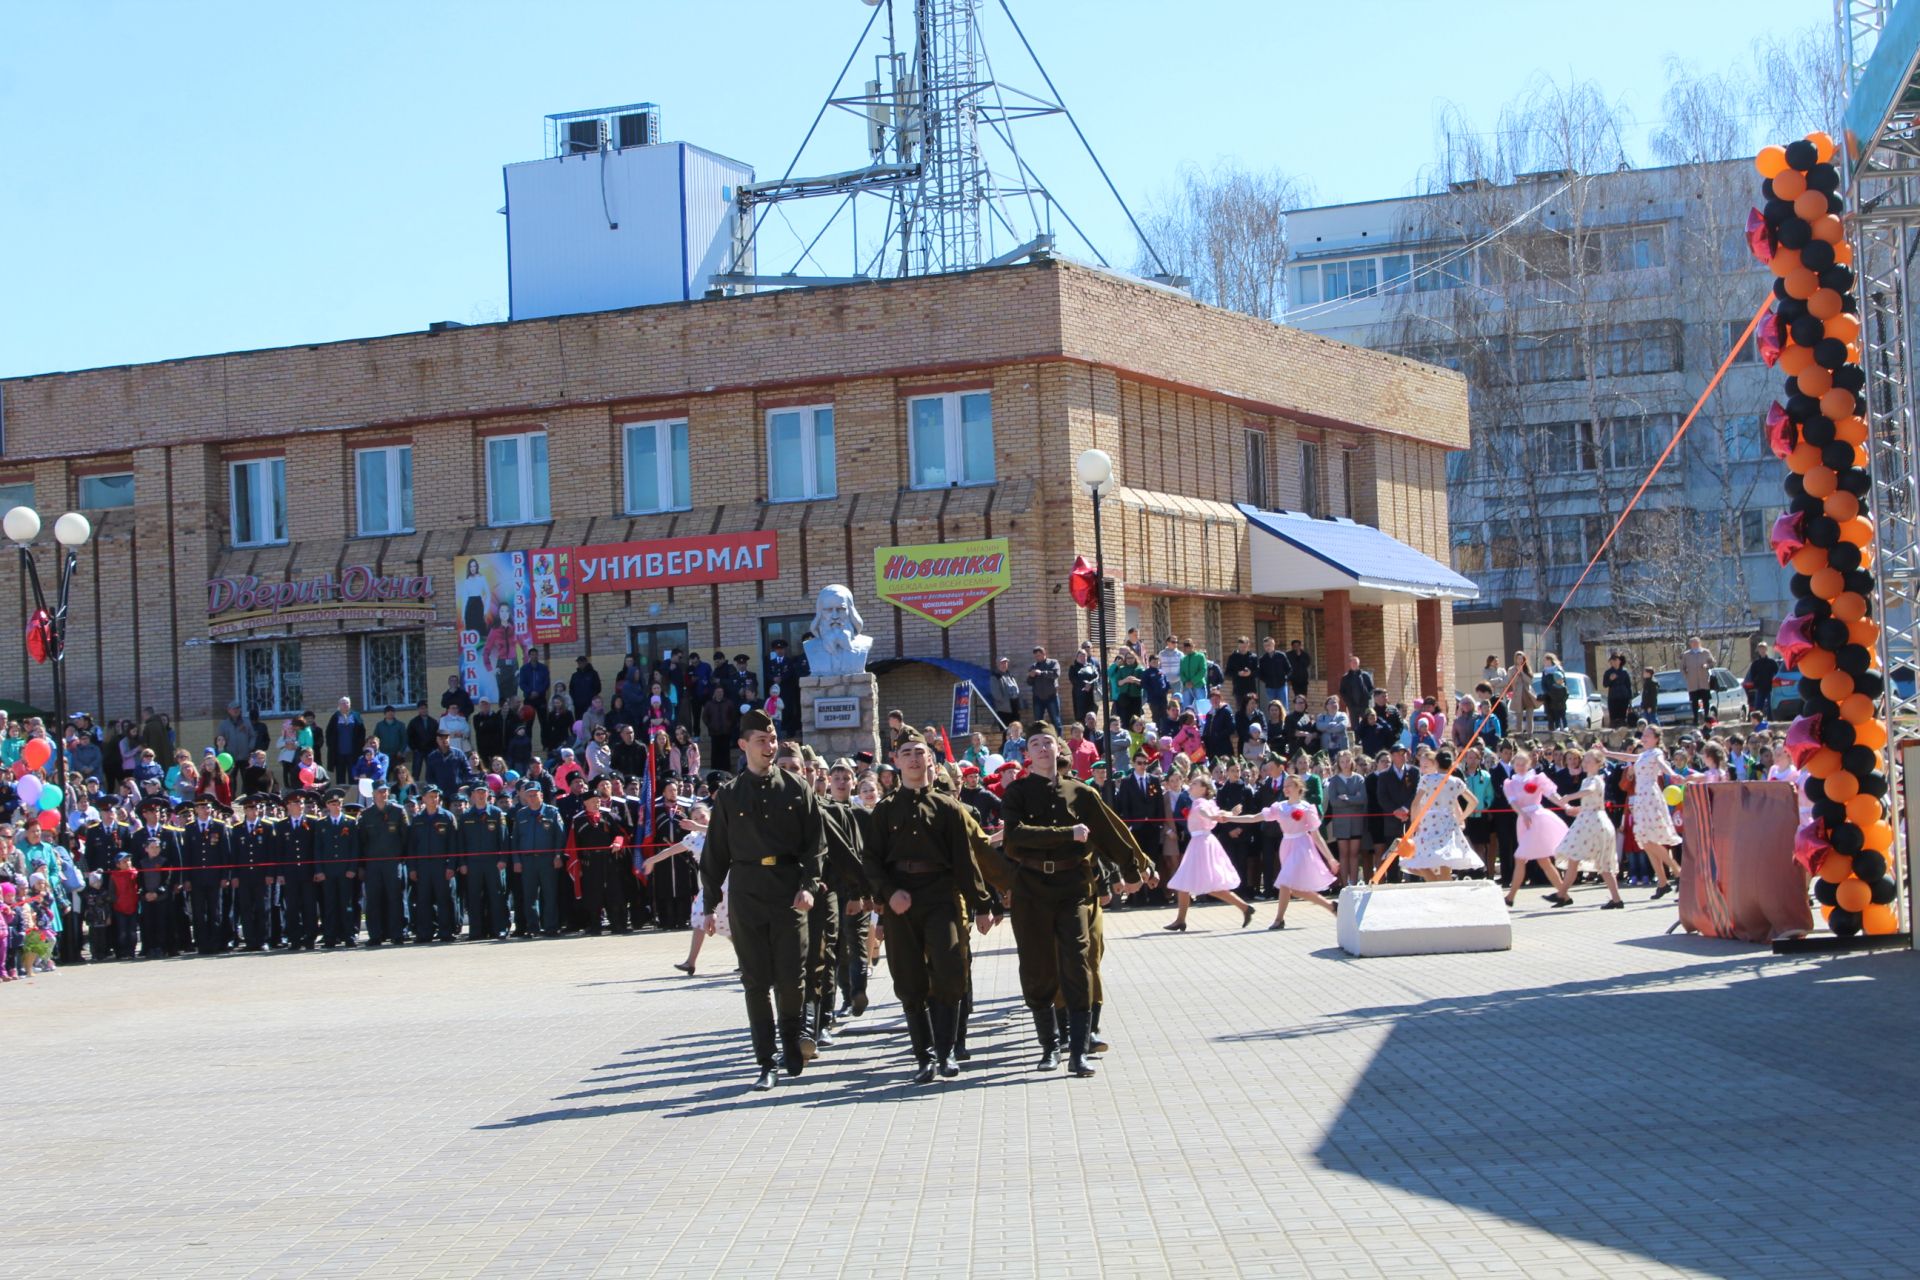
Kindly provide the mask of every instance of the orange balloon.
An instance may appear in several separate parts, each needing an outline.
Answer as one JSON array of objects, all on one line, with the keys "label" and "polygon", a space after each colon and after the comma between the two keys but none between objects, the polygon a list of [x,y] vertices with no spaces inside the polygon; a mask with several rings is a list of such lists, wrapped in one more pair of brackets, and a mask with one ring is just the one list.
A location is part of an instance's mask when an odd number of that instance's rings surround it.
[{"label": "orange balloon", "polygon": [[1836,146],[1834,139],[1824,131],[1816,131],[1807,135],[1805,140],[1813,144],[1816,151],[1817,160],[1821,163],[1830,162],[1835,154]]},{"label": "orange balloon", "polygon": [[1880,634],[1880,629],[1877,623],[1869,618],[1847,624],[1850,642],[1858,644],[1870,649],[1875,648]]},{"label": "orange balloon", "polygon": [[1849,242],[1843,240],[1834,246],[1835,260],[1838,265],[1852,265],[1854,258],[1853,248]]},{"label": "orange balloon", "polygon": [[1777,198],[1789,201],[1794,201],[1807,190],[1805,174],[1789,168],[1773,175],[1774,193]]},{"label": "orange balloon", "polygon": [[[1855,730],[1856,745],[1866,746],[1870,750],[1877,751],[1885,747],[1888,735],[1885,725],[1874,719],[1858,725]],[[1877,822],[1881,820],[1880,815],[1871,815],[1867,822]],[[1859,824],[1865,826],[1866,822]]]},{"label": "orange balloon", "polygon": [[1883,812],[1880,800],[1874,796],[1862,793],[1846,802],[1847,817],[1856,825],[1865,826],[1882,820]]},{"label": "orange balloon", "polygon": [[1849,491],[1837,490],[1824,498],[1824,514],[1838,522],[1844,522],[1852,519],[1859,514],[1859,499]]},{"label": "orange balloon", "polygon": [[1842,312],[1826,320],[1823,327],[1826,336],[1850,343],[1857,339],[1860,333],[1860,322],[1857,316],[1851,313]]},{"label": "orange balloon", "polygon": [[1843,720],[1857,726],[1875,718],[1876,709],[1872,700],[1863,693],[1855,692],[1841,700],[1840,713]]},{"label": "orange balloon", "polygon": [[1824,780],[1840,771],[1843,763],[1843,757],[1841,753],[1830,748],[1821,747],[1808,759],[1807,768],[1810,776]]},{"label": "orange balloon", "polygon": [[1791,450],[1785,461],[1790,471],[1803,476],[1813,469],[1822,465],[1821,451],[1803,440]]},{"label": "orange balloon", "polygon": [[1838,703],[1854,692],[1854,681],[1851,675],[1843,670],[1836,669],[1820,679],[1820,688],[1823,695],[1830,701]]},{"label": "orange balloon", "polygon": [[1832,373],[1823,367],[1816,365],[1797,375],[1800,393],[1818,398],[1826,394],[1833,389]]},{"label": "orange balloon", "polygon": [[1850,623],[1866,617],[1867,605],[1865,598],[1856,592],[1846,591],[1835,597],[1831,603],[1834,616],[1844,622]]},{"label": "orange balloon", "polygon": [[1868,468],[1869,462],[1869,457],[1864,447],[1856,444],[1853,449],[1853,465],[1862,469]]},{"label": "orange balloon", "polygon": [[[1831,600],[1845,589],[1845,576],[1839,570],[1829,566],[1811,575],[1810,587],[1815,596],[1822,600]],[[1825,471],[1831,485],[1831,472],[1822,468],[1808,475],[1809,486],[1815,475]]]},{"label": "orange balloon", "polygon": [[1824,193],[1816,190],[1808,189],[1793,200],[1794,213],[1800,218],[1810,222],[1829,214],[1829,204]]},{"label": "orange balloon", "polygon": [[1757,170],[1763,178],[1774,178],[1787,169],[1785,150],[1781,145],[1770,144],[1759,149],[1754,162]]},{"label": "orange balloon", "polygon": [[1832,244],[1838,244],[1844,236],[1844,227],[1840,218],[1833,214],[1828,214],[1811,221],[1812,238]]},{"label": "orange balloon", "polygon": [[1864,548],[1872,543],[1875,530],[1871,518],[1866,516],[1858,516],[1841,524],[1840,533],[1842,540]]},{"label": "orange balloon", "polygon": [[1862,931],[1869,935],[1888,935],[1900,932],[1898,914],[1892,903],[1882,904],[1870,904],[1862,913]]},{"label": "orange balloon", "polygon": [[1823,678],[1837,667],[1836,655],[1830,650],[1815,647],[1804,652],[1796,666],[1801,675],[1818,680]]},{"label": "orange balloon", "polygon": [[1891,849],[1894,836],[1892,824],[1881,820],[1863,829],[1864,848],[1884,853]]},{"label": "orange balloon", "polygon": [[[1842,771],[1825,780],[1824,784],[1826,797],[1830,800],[1845,805],[1860,793],[1858,781],[1853,775]],[[1823,863],[1823,875],[1825,870]]]},{"label": "orange balloon", "polygon": [[1818,465],[1805,472],[1803,478],[1804,489],[1809,496],[1820,499],[1825,499],[1837,490],[1837,474],[1831,469],[1823,465]]},{"label": "orange balloon", "polygon": [[1821,904],[1820,909],[1821,916],[1823,923],[1829,922],[1834,908]]},{"label": "orange balloon", "polygon": [[1846,363],[1853,364],[1861,364],[1861,348],[1856,340],[1847,344],[1846,349]]},{"label": "orange balloon", "polygon": [[[1830,418],[1836,419],[1850,415],[1854,412],[1855,402],[1854,393],[1844,388],[1831,387],[1819,394],[1821,412]],[[1831,382],[1831,373],[1827,381]],[[1807,390],[1803,383],[1802,390]]]},{"label": "orange balloon", "polygon": [[1776,364],[1785,375],[1796,377],[1815,366],[1811,349],[1789,342],[1783,349]]},{"label": "orange balloon", "polygon": [[1789,297],[1800,300],[1810,299],[1819,288],[1818,278],[1815,273],[1804,268],[1790,273],[1785,278],[1785,290]]},{"label": "orange balloon", "polygon": [[1856,446],[1865,445],[1868,429],[1865,420],[1857,416],[1849,416],[1835,421],[1836,438]]},{"label": "orange balloon", "polygon": [[1836,890],[1836,901],[1839,908],[1859,913],[1872,904],[1870,885],[1856,878],[1849,878],[1839,884]]},{"label": "orange balloon", "polygon": [[1792,271],[1802,269],[1804,264],[1799,250],[1781,247],[1776,249],[1768,264],[1769,268],[1776,277],[1784,277]]},{"label": "orange balloon", "polygon": [[1850,856],[1831,850],[1820,863],[1819,878],[1836,886],[1853,876],[1853,860]]},{"label": "orange balloon", "polygon": [[1827,550],[1808,543],[1793,554],[1789,562],[1793,569],[1797,572],[1810,575],[1827,567],[1829,562]]}]

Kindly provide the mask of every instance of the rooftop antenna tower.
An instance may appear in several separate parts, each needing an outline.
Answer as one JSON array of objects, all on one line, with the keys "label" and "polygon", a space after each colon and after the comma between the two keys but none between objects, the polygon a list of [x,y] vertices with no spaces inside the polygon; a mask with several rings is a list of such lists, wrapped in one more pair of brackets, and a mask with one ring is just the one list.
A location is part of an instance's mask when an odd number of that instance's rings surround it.
[{"label": "rooftop antenna tower", "polygon": [[[711,277],[712,288],[723,292],[962,271],[1051,254],[1058,218],[1103,266],[1107,261],[1020,154],[1015,125],[1043,116],[1064,116],[1144,244],[1147,240],[1059,95],[1005,0],[997,4],[1048,91],[1043,95],[1019,89],[996,77],[981,25],[984,0],[863,0],[874,11],[782,178],[741,186],[737,198],[748,233],[728,269]],[[768,275],[739,270],[751,247],[762,266],[773,256],[758,238],[771,213],[791,228],[782,205],[825,196],[840,201],[784,274]],[[845,111],[865,121],[869,163],[862,167],[810,177],[792,176],[828,109]],[[813,252],[845,214],[853,235],[851,270],[835,274],[824,270]],[[884,17],[884,51],[873,56],[874,73],[859,93],[841,94],[848,73]],[[861,203],[877,208],[882,231],[860,240]],[[910,11],[911,23],[896,27],[896,7]],[[799,274],[809,262],[819,274]]]}]

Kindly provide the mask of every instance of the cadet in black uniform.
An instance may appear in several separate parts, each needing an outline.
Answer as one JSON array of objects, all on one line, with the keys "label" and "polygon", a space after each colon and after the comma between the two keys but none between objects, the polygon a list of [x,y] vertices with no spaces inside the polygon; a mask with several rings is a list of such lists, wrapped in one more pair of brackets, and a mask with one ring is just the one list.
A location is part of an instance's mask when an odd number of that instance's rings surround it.
[{"label": "cadet in black uniform", "polygon": [[[1057,1066],[1058,1026],[1053,1004],[1057,992],[1065,1000],[1070,1070],[1081,1077],[1095,1074],[1087,1057],[1090,1033],[1093,968],[1091,898],[1096,891],[1097,868],[1089,841],[1097,837],[1103,845],[1131,843],[1131,838],[1092,788],[1059,770],[1058,744],[1051,725],[1039,721],[1029,731],[1027,758],[1031,772],[1005,788],[1003,854],[1015,868],[1013,918],[1023,995],[1032,1013],[1043,1054],[1037,1068],[1048,1071]],[[1144,871],[1146,862],[1135,844],[1132,851]],[[1138,889],[1137,881],[1120,886],[1127,893]]]},{"label": "cadet in black uniform", "polygon": [[422,793],[422,809],[409,820],[406,840],[408,879],[412,886],[412,916],[414,942],[423,944],[435,941],[453,942],[458,940],[458,922],[455,904],[456,855],[460,847],[458,823],[452,814],[441,807],[442,793],[437,786],[429,784]]},{"label": "cadet in black uniform", "polygon": [[861,849],[866,878],[883,907],[888,966],[906,1015],[911,1044],[917,1062],[916,1083],[959,1074],[954,1052],[962,1003],[967,991],[967,953],[962,903],[971,907],[983,935],[992,926],[991,900],[975,866],[965,814],[956,800],[935,793],[930,784],[931,751],[918,731],[907,730],[894,752],[901,784],[875,806],[872,841]]},{"label": "cadet in black uniform", "polygon": [[402,943],[405,933],[405,897],[408,818],[404,810],[390,802],[390,789],[385,781],[375,781],[371,805],[360,812],[356,828],[361,875],[364,886],[368,945],[375,948],[386,942]]},{"label": "cadet in black uniform", "polygon": [[321,877],[325,948],[341,945],[351,948],[356,945],[356,928],[353,922],[353,901],[358,872],[359,849],[355,823],[343,815],[344,792],[335,788],[326,794],[326,816],[316,824],[314,839],[315,866]]},{"label": "cadet in black uniform", "polygon": [[306,812],[305,793],[293,792],[284,797],[285,819],[279,825],[280,843],[278,877],[285,943],[289,949],[312,950],[321,925],[319,906],[324,878],[314,861],[316,823]]},{"label": "cadet in black uniform", "polygon": [[468,808],[457,819],[460,849],[466,854],[468,940],[508,937],[507,891],[508,843],[506,814],[492,803],[492,793],[484,780],[470,786]]},{"label": "cadet in black uniform", "polygon": [[242,938],[247,951],[264,951],[268,942],[268,891],[271,879],[277,874],[281,843],[273,826],[263,818],[261,798],[255,794],[242,798],[242,822],[231,830],[230,841],[236,886],[236,913]]},{"label": "cadet in black uniform", "polygon": [[786,1072],[797,1076],[814,1053],[814,1042],[803,1039],[804,966],[807,949],[807,914],[821,891],[825,846],[824,818],[812,791],[790,773],[773,767],[777,740],[771,719],[757,709],[742,715],[738,743],[745,757],[745,770],[717,790],[700,868],[708,933],[718,931],[714,917],[726,881],[731,937],[740,967],[759,1075],[753,1087],[762,1091],[774,1087],[775,1006]]},{"label": "cadet in black uniform", "polygon": [[628,934],[627,889],[621,878],[624,860],[615,846],[616,840],[624,847],[627,837],[626,828],[607,809],[605,796],[596,791],[583,796],[581,812],[572,820],[568,837],[568,853],[577,859],[580,875],[580,908],[583,927],[588,934],[599,936],[603,912],[611,933]]},{"label": "cadet in black uniform", "polygon": [[230,941],[226,928],[223,895],[233,871],[233,858],[226,825],[213,817],[211,800],[203,796],[193,802],[194,817],[182,834],[181,840],[192,912],[194,945],[199,954],[208,955],[225,951]]}]

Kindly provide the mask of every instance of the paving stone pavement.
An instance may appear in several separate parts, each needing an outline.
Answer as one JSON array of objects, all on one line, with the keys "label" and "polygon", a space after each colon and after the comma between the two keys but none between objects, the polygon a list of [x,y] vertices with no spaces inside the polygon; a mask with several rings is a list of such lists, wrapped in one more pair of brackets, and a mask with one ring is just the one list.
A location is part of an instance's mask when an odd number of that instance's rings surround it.
[{"label": "paving stone pavement", "polygon": [[699,978],[677,975],[685,934],[93,966],[5,988],[6,1034],[0,1046],[16,1126],[1,1162],[18,1224],[30,1197],[33,1268],[42,1274],[212,1277],[581,1275],[598,1277],[1495,1276],[1910,1277],[1920,1272],[1919,962],[1910,952],[1800,959],[1668,933],[1670,904],[1603,913],[1586,891],[1574,910],[1522,909],[1511,953],[1355,961],[1336,950],[1330,918],[1297,905],[1285,933],[1238,929],[1230,908],[1198,907],[1189,934],[1163,934],[1164,912],[1109,916],[1107,1055],[1095,1080],[1036,1074],[1008,930],[977,940],[975,1058],[960,1081],[913,1088],[890,993],[800,1079],[755,1096],[729,945],[710,942]]}]

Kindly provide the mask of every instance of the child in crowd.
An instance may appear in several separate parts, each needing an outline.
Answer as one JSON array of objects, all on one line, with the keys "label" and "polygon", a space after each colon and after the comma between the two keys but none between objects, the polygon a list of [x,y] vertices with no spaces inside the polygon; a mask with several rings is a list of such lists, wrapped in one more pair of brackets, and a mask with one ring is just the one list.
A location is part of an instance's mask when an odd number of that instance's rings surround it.
[{"label": "child in crowd", "polygon": [[138,872],[133,869],[131,855],[122,851],[117,857],[111,875],[111,906],[113,917],[113,955],[122,960],[134,959],[140,897]]}]

